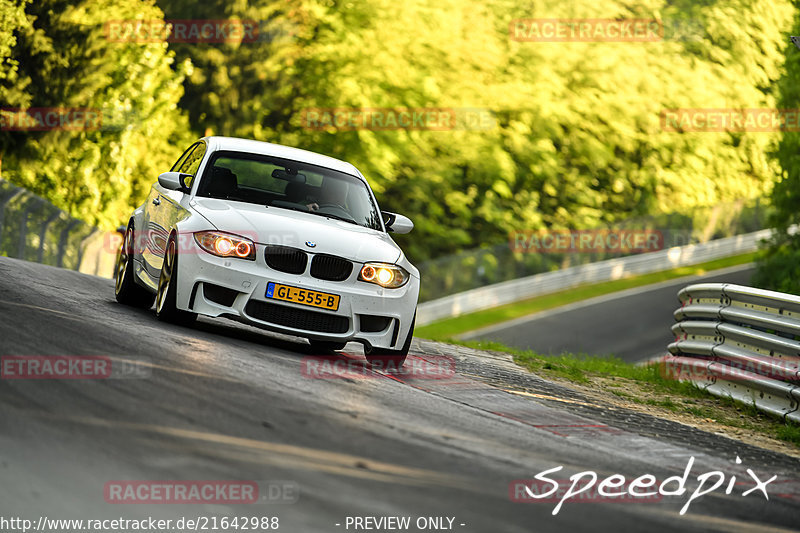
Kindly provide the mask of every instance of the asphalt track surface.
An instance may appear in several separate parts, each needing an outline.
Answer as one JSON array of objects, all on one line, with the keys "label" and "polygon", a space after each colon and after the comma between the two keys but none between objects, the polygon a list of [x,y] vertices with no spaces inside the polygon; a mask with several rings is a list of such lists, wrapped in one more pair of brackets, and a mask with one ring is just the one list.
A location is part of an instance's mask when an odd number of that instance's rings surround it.
[{"label": "asphalt track surface", "polygon": [[[200,320],[192,329],[158,323],[152,311],[135,310],[115,303],[111,280],[0,257],[0,356],[108,356],[114,361],[130,358],[149,373],[123,379],[61,380],[0,379],[0,519],[95,519],[277,517],[282,532],[348,532],[347,517],[411,516],[411,531],[445,530],[416,528],[417,517],[452,517],[454,532],[632,531],[792,531],[800,525],[800,460],[657,418],[605,406],[517,369],[505,356],[416,339],[412,347],[411,364],[447,358],[455,363],[455,373],[446,379],[426,379],[423,373],[358,372],[341,379],[309,379],[301,370],[304,358],[310,355],[306,343],[223,320]],[[592,501],[567,500],[557,515],[552,514],[557,502],[513,503],[508,492],[512,482],[561,465],[556,480],[590,469],[602,477],[621,473],[629,480],[648,473],[660,480],[684,473],[689,457],[695,457],[684,494],[647,502],[640,499]],[[105,501],[104,487],[127,480],[247,480],[290,483],[299,495],[293,503],[116,504]],[[698,484],[697,475],[716,470],[738,478],[728,496],[722,488],[695,500],[683,516],[678,513]],[[751,468],[761,480],[779,476],[767,487],[769,501],[758,492],[742,496],[753,484],[746,470]],[[350,344],[341,359],[363,367],[363,360]]]},{"label": "asphalt track surface", "polygon": [[666,346],[674,340],[669,328],[674,322],[673,313],[679,306],[677,294],[680,289],[692,283],[719,282],[749,285],[754,269],[752,265],[742,265],[697,276],[693,276],[618,292],[538,313],[464,334],[460,338],[491,340],[522,349],[530,349],[539,353],[553,355],[568,353],[599,356],[612,354],[631,363],[666,354]]}]

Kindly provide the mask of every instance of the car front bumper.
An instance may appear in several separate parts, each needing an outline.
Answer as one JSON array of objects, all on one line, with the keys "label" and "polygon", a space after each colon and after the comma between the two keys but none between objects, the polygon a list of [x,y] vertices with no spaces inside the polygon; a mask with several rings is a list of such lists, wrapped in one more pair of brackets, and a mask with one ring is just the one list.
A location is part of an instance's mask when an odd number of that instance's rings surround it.
[{"label": "car front bumper", "polygon": [[[210,317],[226,317],[277,332],[311,339],[338,342],[358,341],[369,347],[400,350],[406,338],[416,309],[420,280],[412,275],[404,287],[389,289],[357,280],[362,263],[355,262],[350,276],[345,281],[329,281],[315,278],[310,275],[308,265],[304,274],[295,275],[273,270],[265,262],[263,245],[257,245],[256,261],[218,257],[208,253],[193,243],[178,257],[177,294],[176,307]],[[338,310],[333,311],[266,297],[267,285],[271,282],[340,296]]]}]

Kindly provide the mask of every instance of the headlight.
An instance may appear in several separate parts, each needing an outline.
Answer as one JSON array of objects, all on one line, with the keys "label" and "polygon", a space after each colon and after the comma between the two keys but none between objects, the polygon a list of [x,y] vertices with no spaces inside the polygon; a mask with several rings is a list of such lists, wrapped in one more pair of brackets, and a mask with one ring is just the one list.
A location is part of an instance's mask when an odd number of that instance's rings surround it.
[{"label": "headlight", "polygon": [[358,280],[377,284],[383,287],[390,288],[399,288],[406,284],[409,278],[408,272],[398,265],[383,263],[367,263],[362,267]]},{"label": "headlight", "polygon": [[248,260],[256,260],[255,244],[251,240],[230,234],[213,231],[194,232],[194,238],[197,244],[204,250],[214,255],[221,257],[231,257],[240,258]]}]

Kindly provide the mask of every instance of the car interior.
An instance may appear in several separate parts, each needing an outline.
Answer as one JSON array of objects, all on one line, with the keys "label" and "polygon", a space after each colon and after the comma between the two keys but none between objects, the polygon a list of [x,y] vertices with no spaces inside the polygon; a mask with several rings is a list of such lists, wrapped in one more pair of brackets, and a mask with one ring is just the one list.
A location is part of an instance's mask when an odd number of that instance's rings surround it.
[{"label": "car interior", "polygon": [[309,170],[300,171],[296,168],[269,161],[236,158],[225,155],[214,159],[198,189],[197,196],[237,201],[302,211],[312,211],[325,215],[337,217],[376,229],[381,228],[367,194],[363,194],[346,181]]},{"label": "car interior", "polygon": [[255,172],[252,166],[239,169],[242,179],[230,168],[237,163],[225,158],[220,158],[211,169],[209,179],[203,181],[198,192],[198,196],[238,201],[296,209],[307,209],[308,204],[317,203],[322,196],[322,187],[308,184],[304,174],[266,164],[259,164],[260,167],[268,166],[274,168],[267,179],[263,177],[264,168],[260,168]]}]

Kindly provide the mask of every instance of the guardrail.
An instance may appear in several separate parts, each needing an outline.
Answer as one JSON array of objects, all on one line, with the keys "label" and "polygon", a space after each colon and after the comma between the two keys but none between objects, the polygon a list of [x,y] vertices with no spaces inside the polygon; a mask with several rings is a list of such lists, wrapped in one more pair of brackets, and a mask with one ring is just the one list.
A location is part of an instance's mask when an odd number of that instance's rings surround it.
[{"label": "guardrail", "polygon": [[113,276],[116,248],[122,238],[115,233],[104,232],[68,215],[45,200],[22,188],[16,186],[0,178],[0,255],[51,265],[109,278]]},{"label": "guardrail", "polygon": [[[538,251],[525,247],[531,244],[528,240],[518,241],[519,234],[531,236],[538,233],[540,238],[562,234],[565,230],[509,232],[507,241],[421,261],[415,261],[424,281],[421,287],[420,302],[428,302],[473,289],[575,266],[638,254],[642,251],[618,249],[564,250],[560,244],[545,251],[544,240],[539,241],[543,248]],[[741,200],[694,208],[687,213],[664,213],[636,216],[601,225],[583,227],[582,231],[599,232],[654,232],[662,237],[660,244],[663,248],[672,248],[745,234],[767,228],[771,207],[761,199]]]},{"label": "guardrail", "polygon": [[417,313],[417,325],[425,325],[439,320],[520,301],[584,284],[615,280],[632,275],[638,275],[691,265],[757,250],[759,243],[770,236],[772,230],[762,230],[751,233],[697,244],[687,245],[639,255],[607,260],[534,275],[473,289],[420,304]]},{"label": "guardrail", "polygon": [[666,376],[693,383],[712,394],[755,406],[758,410],[800,423],[800,297],[783,293],[724,283],[691,284],[678,293],[682,306],[673,313],[677,322],[671,328],[677,339],[668,346],[669,354],[659,361]]}]

